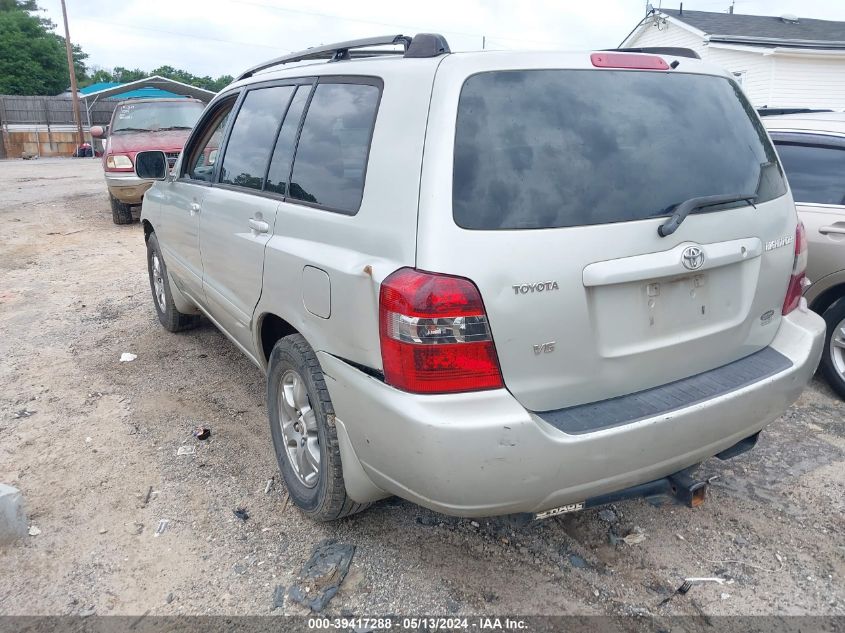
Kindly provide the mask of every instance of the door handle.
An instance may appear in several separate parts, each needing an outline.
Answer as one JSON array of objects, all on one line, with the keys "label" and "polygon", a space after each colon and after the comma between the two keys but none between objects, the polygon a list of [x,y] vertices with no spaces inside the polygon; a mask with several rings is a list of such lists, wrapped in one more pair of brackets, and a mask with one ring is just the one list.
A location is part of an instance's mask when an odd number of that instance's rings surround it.
[{"label": "door handle", "polygon": [[845,226],[840,225],[838,223],[831,226],[824,226],[819,229],[819,233],[826,235],[829,234],[838,234],[845,235]]},{"label": "door handle", "polygon": [[252,218],[250,218],[249,223],[250,229],[256,233],[267,233],[269,230],[269,224],[264,221]]},{"label": "door handle", "polygon": [[192,202],[189,207],[190,213],[191,217],[192,216],[200,212],[201,206],[200,204],[196,202]]}]

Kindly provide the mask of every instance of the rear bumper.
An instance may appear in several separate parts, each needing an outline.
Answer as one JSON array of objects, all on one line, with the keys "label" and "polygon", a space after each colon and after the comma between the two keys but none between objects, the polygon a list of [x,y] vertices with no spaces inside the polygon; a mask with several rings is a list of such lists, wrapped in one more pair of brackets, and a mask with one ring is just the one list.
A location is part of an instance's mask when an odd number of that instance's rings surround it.
[{"label": "rear bumper", "polygon": [[109,191],[113,197],[126,204],[138,205],[142,202],[144,193],[152,186],[153,181],[141,179],[133,173],[127,172],[104,172],[106,183]]},{"label": "rear bumper", "polygon": [[676,410],[626,424],[575,435],[563,432],[522,407],[507,390],[448,395],[420,396],[399,391],[324,352],[319,354],[343,439],[349,443],[342,452],[350,496],[359,500],[367,486],[359,480],[365,475],[371,490],[395,494],[442,513],[464,516],[479,516],[541,511],[603,495],[666,476],[709,458],[753,434],[783,413],[798,397],[816,369],[823,346],[825,323],[812,312],[796,310],[783,320],[771,347],[793,363],[789,368],[725,394]]}]

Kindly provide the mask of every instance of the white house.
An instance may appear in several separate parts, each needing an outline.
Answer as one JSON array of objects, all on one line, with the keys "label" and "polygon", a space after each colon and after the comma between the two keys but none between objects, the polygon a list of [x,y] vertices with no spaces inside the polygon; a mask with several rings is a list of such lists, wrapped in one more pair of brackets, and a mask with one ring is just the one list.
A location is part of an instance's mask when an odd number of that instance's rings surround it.
[{"label": "white house", "polygon": [[720,65],[733,73],[754,105],[758,107],[794,107],[845,110],[845,23],[788,16],[776,17],[685,10],[681,2],[680,9],[655,9],[620,43],[620,48],[659,47],[681,47],[694,49],[703,60]]}]

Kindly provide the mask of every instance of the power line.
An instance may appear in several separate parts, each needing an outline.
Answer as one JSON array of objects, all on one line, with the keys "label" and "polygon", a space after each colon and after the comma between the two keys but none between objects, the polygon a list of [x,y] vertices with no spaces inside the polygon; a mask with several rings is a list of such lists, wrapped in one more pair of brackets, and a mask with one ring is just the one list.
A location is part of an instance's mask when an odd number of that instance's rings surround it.
[{"label": "power line", "polygon": [[357,23],[368,24],[418,32],[438,31],[442,33],[482,39],[485,35],[488,39],[527,43],[541,43],[559,45],[560,41],[540,40],[529,38],[517,38],[494,34],[474,33],[450,30],[442,30],[430,28],[422,28],[405,24],[392,23],[333,14],[281,7],[252,0],[227,0],[232,3],[264,8],[279,12],[296,14]]},{"label": "power line", "polygon": [[[420,29],[404,24],[391,23],[326,13],[287,8],[259,2],[252,0],[227,0],[232,3],[240,4],[263,8],[281,12],[352,22],[377,25],[381,26],[419,31],[425,31],[433,29]],[[443,32],[470,37],[476,37],[481,38],[483,34],[461,32],[457,31],[445,31]]]},{"label": "power line", "polygon": [[[166,34],[174,36],[256,48],[263,48],[287,53],[294,52],[289,49],[272,45],[234,40],[174,31],[165,29],[134,25],[87,17],[79,20],[84,20],[99,24],[126,29]],[[333,20],[375,25],[419,32],[425,32],[437,29],[420,28],[411,26],[332,14],[280,7],[252,0],[227,0],[232,3],[258,7],[275,11],[316,17]],[[450,30],[442,31],[442,33],[480,39],[487,37],[487,41],[511,42],[520,43],[559,45],[560,41],[540,40],[529,38],[517,38],[495,34],[491,35]]]},{"label": "power line", "polygon": [[257,47],[270,49],[287,53],[294,52],[288,49],[276,46],[263,44],[252,42],[245,42],[192,34],[171,31],[162,29],[132,25],[108,21],[95,18],[82,18],[77,21],[88,21],[100,24],[123,28],[161,33],[182,37],[212,41],[243,46]]}]

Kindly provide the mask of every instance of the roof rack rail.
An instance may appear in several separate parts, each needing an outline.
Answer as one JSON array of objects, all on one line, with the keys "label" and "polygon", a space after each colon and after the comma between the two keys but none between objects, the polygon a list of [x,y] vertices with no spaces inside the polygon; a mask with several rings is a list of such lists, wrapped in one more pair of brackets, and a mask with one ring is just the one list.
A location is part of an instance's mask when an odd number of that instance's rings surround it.
[{"label": "roof rack rail", "polygon": [[641,48],[626,48],[606,49],[604,50],[611,51],[645,53],[663,55],[669,55],[679,57],[683,57],[695,59],[701,59],[699,54],[692,49],[679,47],[643,47]]},{"label": "roof rack rail", "polygon": [[355,58],[398,54],[395,50],[378,50],[367,47],[402,45],[404,57],[414,58],[434,57],[451,52],[443,35],[422,33],[412,37],[400,34],[358,39],[311,48],[267,61],[250,68],[237,77],[236,81],[248,78],[259,72],[278,65],[310,60],[326,59],[333,62],[352,59],[350,51],[355,50]]}]

